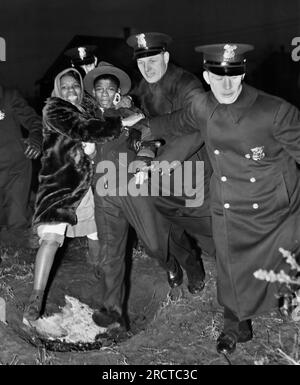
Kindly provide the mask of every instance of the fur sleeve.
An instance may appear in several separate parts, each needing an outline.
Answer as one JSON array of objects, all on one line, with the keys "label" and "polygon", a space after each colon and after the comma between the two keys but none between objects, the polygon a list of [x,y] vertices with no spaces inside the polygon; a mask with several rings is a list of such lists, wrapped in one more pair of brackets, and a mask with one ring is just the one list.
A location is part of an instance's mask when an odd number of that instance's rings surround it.
[{"label": "fur sleeve", "polygon": [[72,139],[87,142],[97,142],[102,143],[117,138],[121,132],[121,121],[120,117],[108,117],[105,119],[98,119],[87,116],[87,114],[79,110],[72,104],[60,98],[53,97],[48,99],[43,111],[43,116],[44,124],[51,130],[66,136]]}]

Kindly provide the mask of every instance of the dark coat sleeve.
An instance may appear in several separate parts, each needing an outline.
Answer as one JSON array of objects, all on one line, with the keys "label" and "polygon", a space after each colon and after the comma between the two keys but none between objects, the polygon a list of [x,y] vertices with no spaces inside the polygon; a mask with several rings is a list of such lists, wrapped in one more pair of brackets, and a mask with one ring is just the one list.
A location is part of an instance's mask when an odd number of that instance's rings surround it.
[{"label": "dark coat sleeve", "polygon": [[274,123],[273,132],[274,136],[282,145],[287,152],[295,159],[298,164],[300,164],[300,111],[294,106],[284,101],[282,101],[275,115],[274,119]]},{"label": "dark coat sleeve", "polygon": [[158,154],[155,160],[160,162],[163,161],[167,161],[170,163],[176,160],[176,162],[182,162],[190,158],[193,154],[197,153],[202,146],[203,146],[204,142],[202,135],[199,130],[197,130],[190,134],[181,137],[175,136],[170,136],[167,140],[165,145],[158,152]]},{"label": "dark coat sleeve", "polygon": [[199,131],[199,126],[197,121],[195,121],[192,115],[193,106],[196,100],[203,100],[203,95],[205,95],[201,82],[195,77],[185,73],[181,79],[177,83],[173,85],[176,88],[171,92],[180,98],[179,104],[180,108],[174,110],[170,113],[158,116],[147,118],[142,120],[133,127],[139,128],[139,125],[145,127],[149,126],[152,139],[161,138],[167,140],[169,136],[181,136],[187,133],[192,133],[196,130]]},{"label": "dark coat sleeve", "polygon": [[104,112],[104,116],[105,118],[110,117],[120,117],[125,118],[130,116],[135,113],[142,113],[142,111],[138,108],[133,105],[132,107],[128,108],[124,108],[122,107],[118,109],[110,108],[105,110]]},{"label": "dark coat sleeve", "polygon": [[72,104],[59,98],[53,97],[47,100],[47,102],[43,110],[43,116],[44,122],[47,128],[75,140],[86,142],[96,142],[103,143],[116,138],[121,134],[121,121],[120,117],[114,117],[98,118],[92,117],[84,111],[80,111]]},{"label": "dark coat sleeve", "polygon": [[[198,134],[202,133],[205,128],[207,124],[208,115],[207,104],[207,93],[200,93],[195,97],[193,98],[186,108],[180,111],[176,111],[168,116],[168,115],[162,118],[161,122],[166,121],[165,131],[163,134],[163,136],[166,141],[175,140],[175,138],[182,139],[186,136],[190,136],[192,138],[194,134]],[[156,135],[159,137],[162,135]],[[152,133],[152,127],[151,130]]]},{"label": "dark coat sleeve", "polygon": [[15,117],[18,121],[29,133],[29,139],[31,143],[40,148],[42,144],[42,118],[37,114],[33,108],[29,106],[25,100],[17,90],[12,90],[11,92],[10,99],[13,112]]}]

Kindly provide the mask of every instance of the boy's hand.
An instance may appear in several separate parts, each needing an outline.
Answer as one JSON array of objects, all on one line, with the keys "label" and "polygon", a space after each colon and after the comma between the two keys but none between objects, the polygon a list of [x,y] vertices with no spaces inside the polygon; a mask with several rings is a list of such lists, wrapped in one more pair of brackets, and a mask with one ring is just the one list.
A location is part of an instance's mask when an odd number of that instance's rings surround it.
[{"label": "boy's hand", "polygon": [[38,158],[41,153],[41,151],[40,147],[39,147],[33,143],[32,144],[28,138],[24,140],[25,145],[27,146],[24,152],[25,156],[30,159],[34,159]]}]

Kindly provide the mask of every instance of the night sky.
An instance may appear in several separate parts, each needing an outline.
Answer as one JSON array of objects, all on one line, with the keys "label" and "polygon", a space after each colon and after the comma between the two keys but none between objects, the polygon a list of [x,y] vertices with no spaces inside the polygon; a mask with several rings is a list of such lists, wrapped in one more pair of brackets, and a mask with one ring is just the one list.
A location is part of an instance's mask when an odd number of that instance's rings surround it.
[{"label": "night sky", "polygon": [[63,50],[76,35],[124,37],[124,28],[130,28],[132,33],[155,31],[167,33],[173,37],[173,43],[169,50],[175,62],[196,74],[201,68],[201,55],[194,52],[195,45],[212,43],[239,42],[254,44],[256,48],[251,57],[250,72],[262,64],[272,53],[280,51],[280,47],[291,57],[292,46],[291,41],[296,36],[300,36],[300,0],[211,0],[207,1],[197,0],[71,0],[0,0],[0,36],[6,40],[6,63],[0,63],[0,84],[18,87],[26,97],[32,98],[39,92],[35,82],[42,78],[46,72]]}]

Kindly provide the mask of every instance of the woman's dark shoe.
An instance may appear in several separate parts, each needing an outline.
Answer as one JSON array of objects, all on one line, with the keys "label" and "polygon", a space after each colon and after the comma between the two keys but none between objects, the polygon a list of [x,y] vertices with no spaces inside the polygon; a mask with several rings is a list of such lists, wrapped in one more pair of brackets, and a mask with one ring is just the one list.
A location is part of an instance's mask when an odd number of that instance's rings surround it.
[{"label": "woman's dark shoe", "polygon": [[103,280],[104,281],[105,274],[103,268],[102,270],[101,264],[97,263],[99,264],[94,265],[93,270],[94,268],[94,273],[95,277],[99,280]]},{"label": "woman's dark shoe", "polygon": [[33,290],[33,291],[30,296],[28,305],[27,305],[23,314],[23,323],[27,324],[31,321],[36,321],[40,316],[42,306],[44,291],[42,290]]}]

